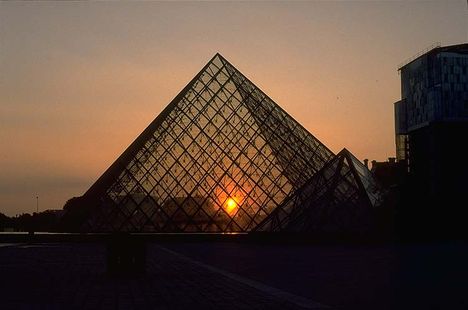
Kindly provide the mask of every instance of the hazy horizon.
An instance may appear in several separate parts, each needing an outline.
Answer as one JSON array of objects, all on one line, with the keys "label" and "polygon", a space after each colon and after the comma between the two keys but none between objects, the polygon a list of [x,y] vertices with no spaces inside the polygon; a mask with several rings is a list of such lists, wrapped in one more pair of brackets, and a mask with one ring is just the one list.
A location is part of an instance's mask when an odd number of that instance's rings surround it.
[{"label": "hazy horizon", "polygon": [[37,195],[40,210],[62,208],[68,198],[82,195],[211,58],[217,51],[221,54],[293,117],[335,153],[345,147],[359,158],[382,161],[395,156],[393,103],[400,99],[400,78],[397,71],[398,65],[436,42],[446,45],[468,42],[468,9],[466,0],[459,1],[282,2],[0,2],[0,212],[10,215],[35,211]]}]

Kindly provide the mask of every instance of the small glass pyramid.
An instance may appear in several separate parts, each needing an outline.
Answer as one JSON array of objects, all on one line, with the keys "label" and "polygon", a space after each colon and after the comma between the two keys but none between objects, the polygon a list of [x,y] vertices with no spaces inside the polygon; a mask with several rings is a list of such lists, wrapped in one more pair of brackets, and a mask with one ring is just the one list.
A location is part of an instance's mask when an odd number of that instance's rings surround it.
[{"label": "small glass pyramid", "polygon": [[353,232],[357,233],[369,231],[372,224],[372,210],[383,202],[379,188],[371,172],[347,150],[343,149],[318,172],[298,190],[290,196],[263,221],[254,231],[283,232],[305,232],[336,233]]}]

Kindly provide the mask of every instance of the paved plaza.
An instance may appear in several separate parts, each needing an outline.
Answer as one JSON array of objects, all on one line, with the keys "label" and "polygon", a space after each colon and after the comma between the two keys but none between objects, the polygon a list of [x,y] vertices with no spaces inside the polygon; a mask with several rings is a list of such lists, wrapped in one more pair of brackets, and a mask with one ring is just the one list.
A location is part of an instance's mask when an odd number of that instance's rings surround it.
[{"label": "paved plaza", "polygon": [[290,294],[283,296],[281,292],[247,279],[230,274],[204,264],[193,261],[170,250],[156,245],[150,245],[148,249],[147,271],[145,275],[128,275],[112,276],[106,275],[105,256],[105,249],[102,245],[76,244],[31,244],[3,246],[0,250],[0,272],[2,279],[0,286],[0,309],[220,309],[282,309],[325,308],[320,305]]},{"label": "paved plaza", "polygon": [[0,309],[422,309],[467,309],[467,269],[464,265],[468,257],[466,244],[403,246],[359,246],[254,244],[230,242],[201,242],[177,243],[150,243],[147,247],[146,273],[139,275],[106,275],[106,247],[101,243],[0,244]]}]

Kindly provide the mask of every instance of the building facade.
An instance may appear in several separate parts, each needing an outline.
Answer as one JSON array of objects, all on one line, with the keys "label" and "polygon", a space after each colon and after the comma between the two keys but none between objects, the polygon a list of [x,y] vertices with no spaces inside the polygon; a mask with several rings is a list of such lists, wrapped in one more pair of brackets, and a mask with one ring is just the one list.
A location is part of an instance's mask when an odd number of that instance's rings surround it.
[{"label": "building facade", "polygon": [[[444,47],[437,47],[410,62],[399,69],[401,76],[401,100],[395,103],[395,128],[397,161],[406,161],[410,172],[415,170],[422,159],[418,157],[418,153],[424,151],[426,157],[434,155],[435,148],[439,147],[443,141],[434,140],[441,131],[453,127],[453,136],[448,140],[455,140],[468,120],[468,44],[461,44]],[[421,143],[428,147],[432,144],[436,143],[431,150],[417,149]],[[425,142],[414,139],[430,139]],[[426,134],[431,134],[431,138],[427,137]],[[444,152],[451,152],[449,148]],[[430,161],[437,160],[433,157]],[[445,139],[450,137],[441,137]]]},{"label": "building facade", "polygon": [[409,134],[421,128],[426,127],[435,122],[468,122],[468,43],[445,47],[437,47],[399,68],[401,75],[401,100],[395,103],[395,125],[397,160],[409,160]]},{"label": "building facade", "polygon": [[411,191],[415,192],[414,196],[419,196],[413,201],[426,201],[426,205],[434,206],[434,217],[441,204],[456,210],[468,184],[468,162],[465,155],[465,151],[468,140],[468,43],[434,48],[399,68],[401,76],[401,100],[395,103],[395,129],[396,151],[397,160],[406,166],[411,184]]}]

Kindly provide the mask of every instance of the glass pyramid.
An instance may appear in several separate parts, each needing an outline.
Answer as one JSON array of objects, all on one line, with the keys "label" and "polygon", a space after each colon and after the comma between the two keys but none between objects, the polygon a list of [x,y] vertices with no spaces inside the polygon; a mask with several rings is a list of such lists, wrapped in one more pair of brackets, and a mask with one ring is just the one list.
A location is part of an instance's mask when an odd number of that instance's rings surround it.
[{"label": "glass pyramid", "polygon": [[330,233],[353,232],[359,233],[368,231],[372,222],[372,210],[381,204],[382,200],[378,185],[370,171],[347,150],[343,149],[318,172],[298,190],[290,196],[263,221],[254,231],[285,232],[311,232]]},{"label": "glass pyramid", "polygon": [[218,53],[209,62],[91,187],[84,196],[91,210],[82,229],[88,231],[173,232],[246,232],[252,230],[293,192],[301,187],[335,155],[298,123]]}]

